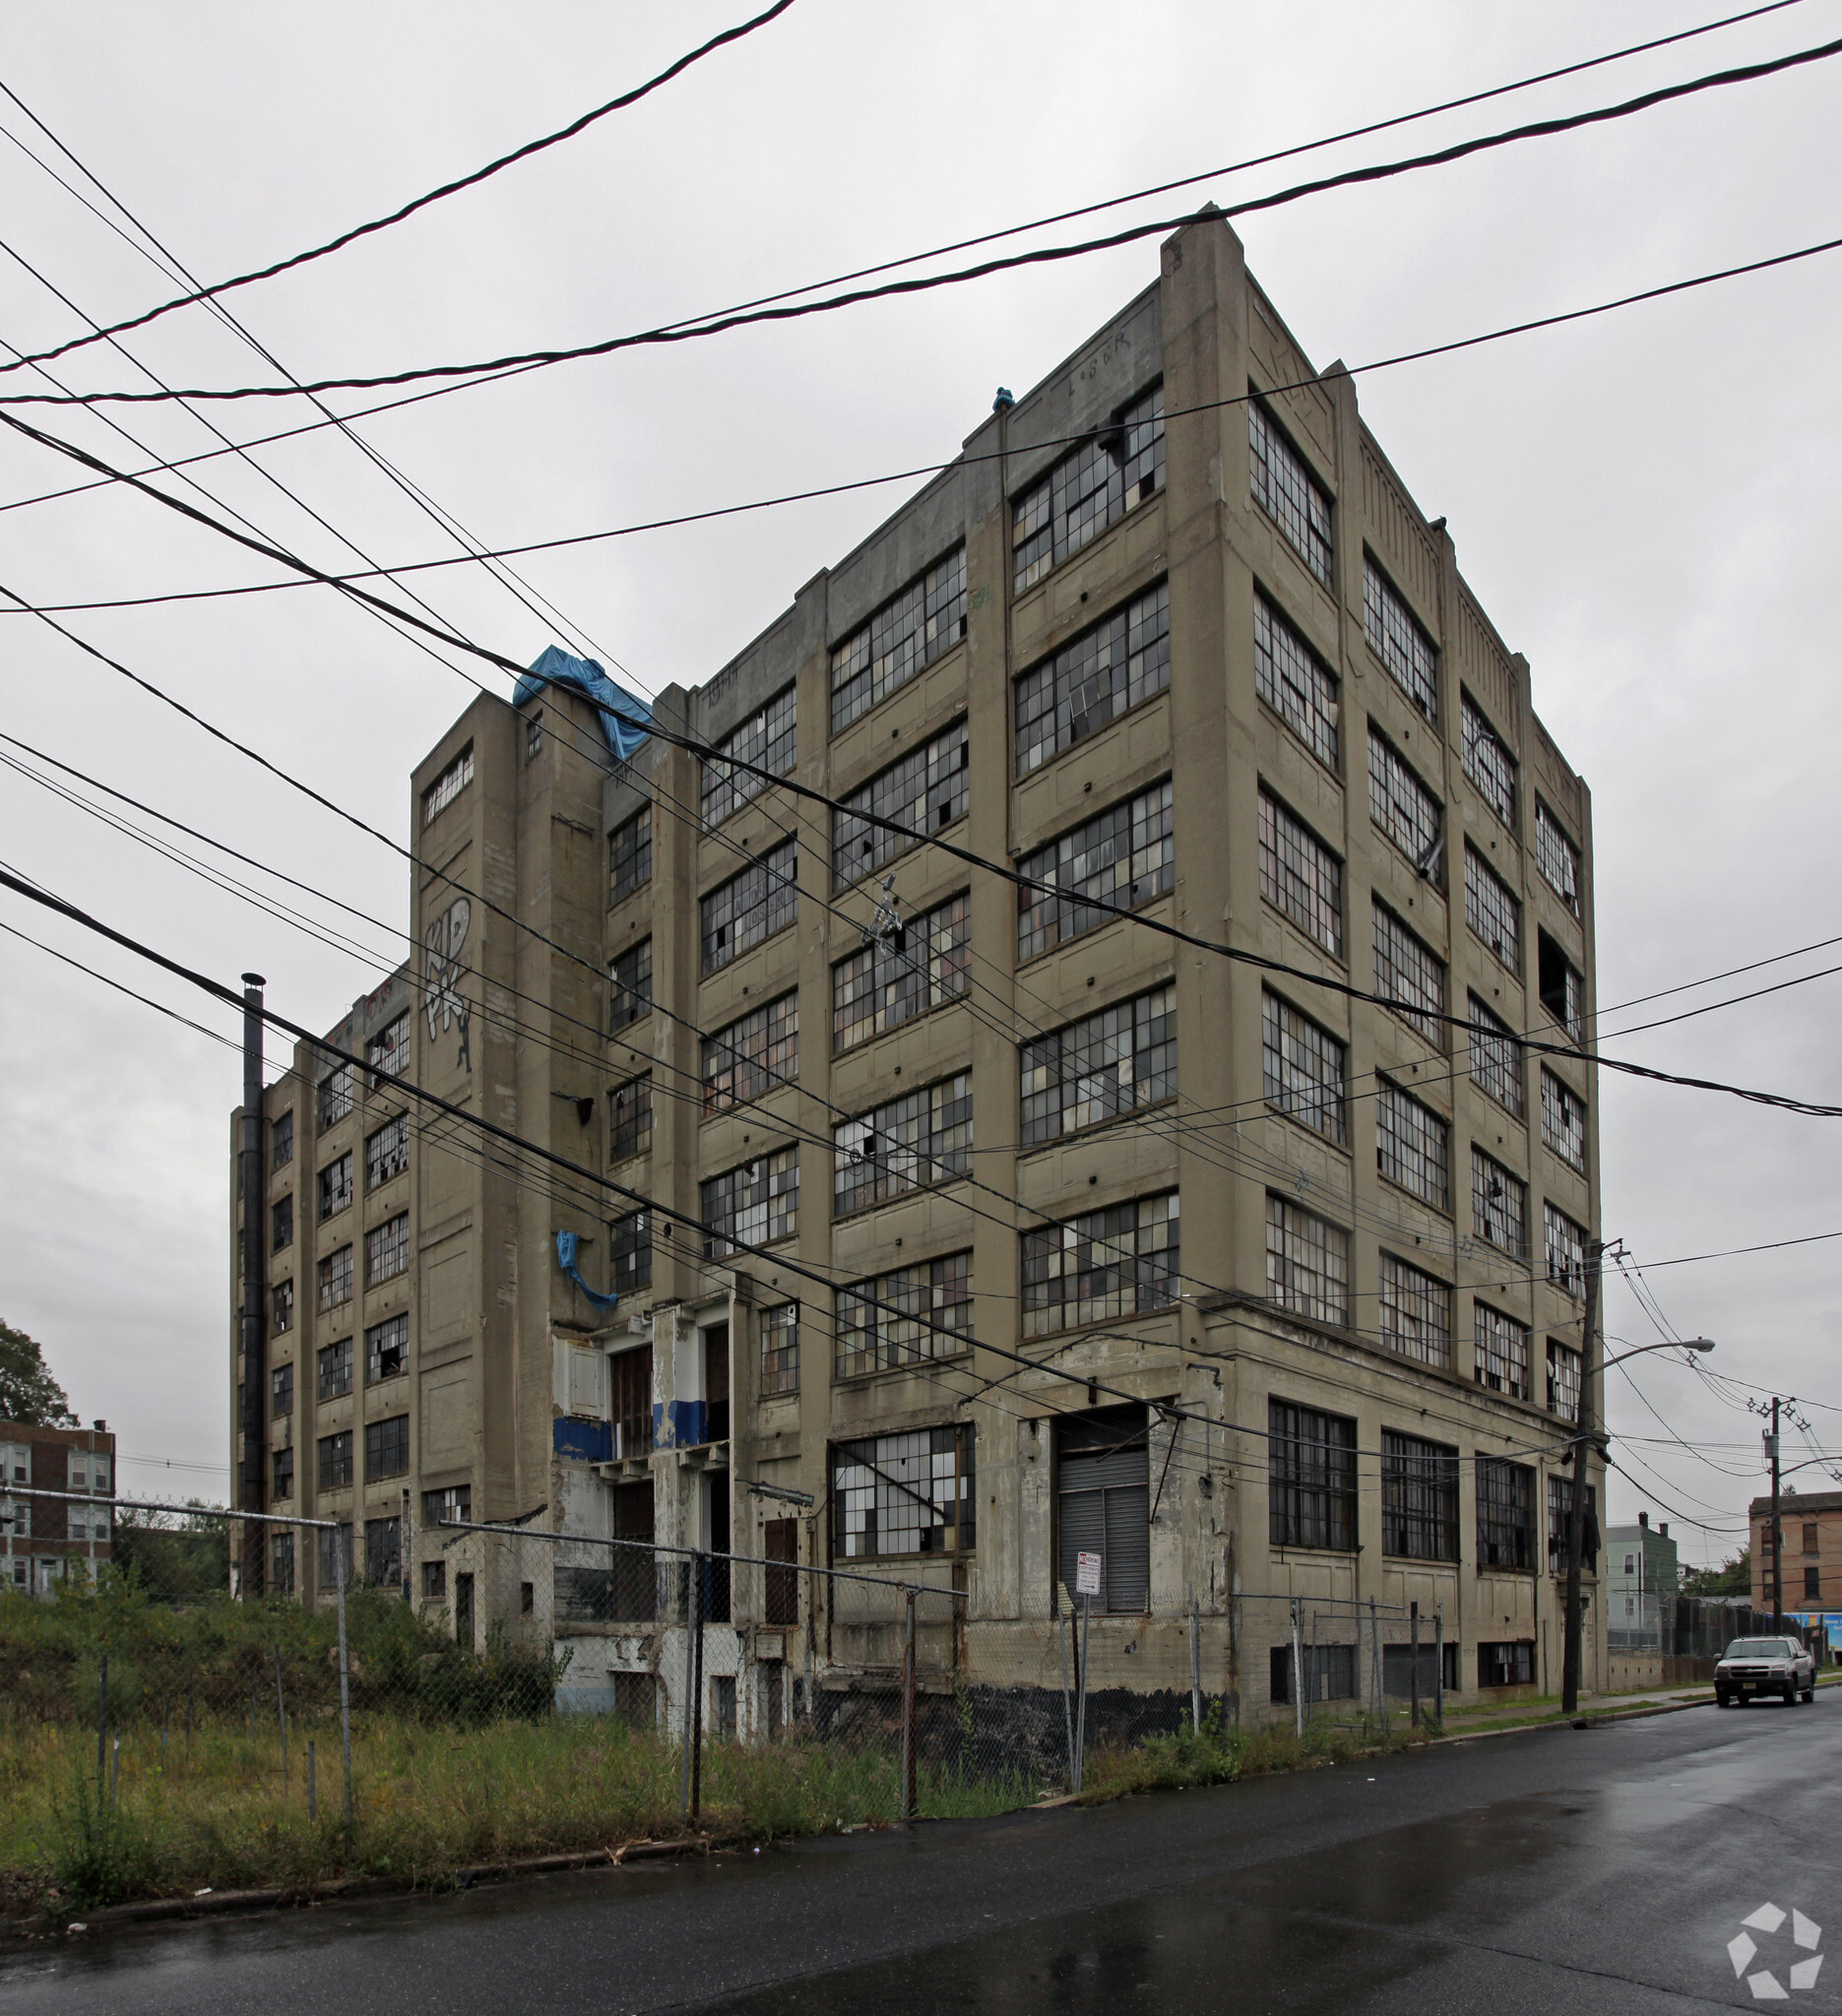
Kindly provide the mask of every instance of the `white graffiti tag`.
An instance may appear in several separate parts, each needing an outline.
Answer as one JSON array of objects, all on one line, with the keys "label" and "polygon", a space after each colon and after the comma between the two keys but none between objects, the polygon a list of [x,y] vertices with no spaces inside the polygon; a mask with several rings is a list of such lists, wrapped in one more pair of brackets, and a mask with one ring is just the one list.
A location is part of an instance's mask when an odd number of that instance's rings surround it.
[{"label": "white graffiti tag", "polygon": [[460,957],[467,941],[471,920],[471,901],[460,897],[425,929],[425,1011],[431,1043],[440,1032],[458,1025],[460,1064],[471,1072],[470,1008],[461,985],[464,970]]}]

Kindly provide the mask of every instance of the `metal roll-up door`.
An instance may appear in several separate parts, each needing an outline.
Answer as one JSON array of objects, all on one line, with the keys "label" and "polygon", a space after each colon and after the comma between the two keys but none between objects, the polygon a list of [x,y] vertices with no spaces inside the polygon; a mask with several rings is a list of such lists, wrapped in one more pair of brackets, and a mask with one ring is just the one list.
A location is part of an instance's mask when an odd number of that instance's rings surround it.
[{"label": "metal roll-up door", "polygon": [[1099,1550],[1103,1559],[1102,1592],[1095,1607],[1112,1612],[1144,1611],[1149,1598],[1149,1494],[1147,1410],[1141,1406],[1107,1410],[1056,1422],[1058,1580],[1073,1605],[1078,1553]]}]

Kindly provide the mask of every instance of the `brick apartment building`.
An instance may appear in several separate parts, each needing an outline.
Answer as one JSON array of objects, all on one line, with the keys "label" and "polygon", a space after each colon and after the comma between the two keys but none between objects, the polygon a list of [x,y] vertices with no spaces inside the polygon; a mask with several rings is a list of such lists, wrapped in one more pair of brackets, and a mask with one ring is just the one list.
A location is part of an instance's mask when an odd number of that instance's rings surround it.
[{"label": "brick apartment building", "polygon": [[[59,1582],[74,1574],[93,1575],[96,1566],[112,1558],[115,1439],[101,1420],[88,1428],[41,1426],[0,1420],[0,1590],[47,1596]],[[87,1502],[13,1494],[11,1487],[88,1494]]]},{"label": "brick apartment building", "polygon": [[[1786,1611],[1842,1610],[1842,1492],[1798,1493],[1790,1490],[1780,1500],[1782,1600]],[[1768,1495],[1750,1502],[1752,1600],[1754,1608],[1771,1608],[1771,1501]]]}]

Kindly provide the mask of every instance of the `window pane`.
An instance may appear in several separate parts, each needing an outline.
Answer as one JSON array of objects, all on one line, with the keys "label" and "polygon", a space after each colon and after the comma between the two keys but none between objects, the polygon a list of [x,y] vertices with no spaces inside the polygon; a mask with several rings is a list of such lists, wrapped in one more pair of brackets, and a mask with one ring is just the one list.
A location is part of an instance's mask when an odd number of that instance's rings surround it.
[{"label": "window pane", "polygon": [[1474,1232],[1515,1258],[1527,1258],[1526,1212],[1526,1184],[1474,1145],[1472,1157]]},{"label": "window pane", "polygon": [[704,1256],[721,1260],[737,1250],[739,1244],[762,1245],[796,1233],[799,1175],[797,1147],[790,1146],[770,1155],[763,1155],[700,1184],[700,1216],[705,1227]]},{"label": "window pane", "polygon": [[765,788],[765,779],[732,767],[736,760],[781,777],[790,774],[796,760],[795,687],[789,686],[715,745],[719,755],[702,765],[701,813],[707,825],[716,826]]},{"label": "window pane", "polygon": [[1380,1081],[1377,1097],[1377,1164],[1380,1174],[1441,1211],[1449,1207],[1449,1125],[1429,1107],[1386,1081]]},{"label": "window pane", "polygon": [[1175,988],[1169,985],[1101,1010],[1063,1029],[1020,1045],[1022,1139],[1027,1146],[1050,1140],[1175,1097]]},{"label": "window pane", "polygon": [[1462,704],[1462,758],[1464,770],[1483,797],[1513,833],[1515,826],[1516,760],[1467,693]]},{"label": "window pane", "polygon": [[1109,424],[1059,462],[1013,504],[1014,591],[1020,594],[1163,486],[1165,459],[1162,385],[1119,410]]},{"label": "window pane", "polygon": [[873,943],[833,967],[833,1049],[844,1051],[970,991],[970,944],[969,898],[961,893],[891,934],[879,934]]},{"label": "window pane", "polygon": [[1475,1353],[1474,1373],[1477,1384],[1526,1401],[1532,1397],[1528,1329],[1511,1318],[1480,1301],[1474,1304],[1475,1328]]},{"label": "window pane", "polygon": [[1168,587],[1164,583],[1082,634],[1048,661],[1017,679],[1015,686],[1017,775],[1027,775],[1139,703],[1168,689],[1170,674]]},{"label": "window pane", "polygon": [[1260,791],[1258,841],[1261,894],[1332,956],[1342,957],[1342,863],[1301,821],[1264,790]]},{"label": "window pane", "polygon": [[1442,1047],[1442,1023],[1436,1019],[1444,1007],[1444,963],[1407,927],[1395,913],[1376,900],[1373,909],[1374,979],[1376,992],[1387,997],[1399,1015],[1436,1048]]},{"label": "window pane", "polygon": [[1382,1438],[1382,1518],[1384,1554],[1402,1558],[1456,1561],[1458,1557],[1458,1459],[1456,1450],[1384,1428]]},{"label": "window pane", "polygon": [[1520,902],[1513,892],[1474,849],[1466,846],[1465,910],[1469,926],[1510,973],[1520,975]]},{"label": "window pane", "polygon": [[713,973],[793,922],[796,914],[797,885],[796,842],[788,839],[700,900],[700,929],[703,973]]},{"label": "window pane", "polygon": [[1030,880],[1050,885],[1048,891],[1019,889],[1019,960],[1027,960],[1108,922],[1109,912],[1095,910],[1079,900],[1085,897],[1122,908],[1137,908],[1174,887],[1173,790],[1168,781],[1105,812],[1018,861],[1018,872]]},{"label": "window pane", "polygon": [[834,1128],[834,1214],[839,1217],[969,1172],[972,1147],[972,1098],[970,1072],[891,1101]]},{"label": "window pane", "polygon": [[1180,1274],[1178,1201],[1175,1192],[1153,1198],[1134,1200],[1021,1235],[1024,1335],[1037,1336],[1095,1320],[1128,1317],[1168,1305],[1175,1298]]},{"label": "window pane", "polygon": [[1267,1279],[1269,1298],[1281,1306],[1325,1322],[1341,1325],[1348,1323],[1348,1233],[1280,1196],[1269,1194],[1267,1201]]},{"label": "window pane", "polygon": [[1551,1069],[1544,1067],[1541,1076],[1542,1125],[1544,1142],[1567,1166],[1583,1174],[1586,1168],[1586,1107],[1584,1102]]},{"label": "window pane", "polygon": [[[876,870],[920,843],[917,838],[945,828],[967,812],[969,786],[969,748],[966,724],[962,720],[896,762],[848,796],[832,815],[833,873],[835,885],[842,888]],[[899,833],[871,824],[862,814],[893,822],[909,831]]]},{"label": "window pane", "polygon": [[1250,489],[1254,500],[1274,519],[1315,577],[1327,587],[1331,585],[1331,510],[1329,497],[1309,472],[1306,464],[1258,400],[1248,400]]},{"label": "window pane", "polygon": [[653,997],[652,940],[648,937],[613,959],[609,965],[610,1033],[618,1033],[651,1011]]},{"label": "window pane", "polygon": [[834,1557],[854,1559],[960,1551],[973,1546],[976,1530],[972,1429],[951,1424],[834,1445],[831,1457]]},{"label": "window pane", "polygon": [[1384,1347],[1425,1364],[1448,1369],[1451,1363],[1451,1292],[1445,1283],[1385,1252],[1380,1255],[1379,1291],[1380,1340]]},{"label": "window pane", "polygon": [[1543,802],[1538,797],[1535,824],[1536,859],[1540,871],[1570,912],[1577,916],[1580,911],[1579,884],[1580,852]]},{"label": "window pane", "polygon": [[1257,692],[1323,764],[1334,772],[1338,765],[1339,681],[1321,663],[1300,634],[1265,597],[1256,594],[1254,612],[1254,649]]},{"label": "window pane", "polygon": [[1366,554],[1365,558],[1365,625],[1368,642],[1401,690],[1429,722],[1437,720],[1436,654],[1430,639],[1410,612],[1403,598]]},{"label": "window pane", "polygon": [[1345,1094],[1346,1046],[1276,995],[1263,993],[1263,1094],[1269,1104],[1341,1145],[1346,1139]]},{"label": "window pane", "polygon": [[956,1356],[970,1349],[972,1335],[970,1275],[972,1255],[967,1251],[886,1273],[838,1292],[835,1318],[836,1374],[840,1379],[928,1359]]},{"label": "window pane", "polygon": [[1476,1028],[1470,1033],[1470,1074],[1473,1082],[1519,1120],[1524,1112],[1523,1063],[1521,1046],[1510,1027],[1474,993],[1468,996],[1467,1015]]},{"label": "window pane", "polygon": [[1276,1400],[1269,1400],[1269,1539],[1274,1547],[1301,1546],[1354,1551],[1357,1543],[1356,1421]]},{"label": "window pane", "polygon": [[1415,865],[1419,872],[1437,883],[1442,826],[1441,806],[1412,769],[1371,723],[1368,744],[1369,800],[1371,820]]},{"label": "window pane", "polygon": [[609,904],[618,902],[651,880],[652,872],[652,809],[649,804],[613,829],[609,836]]},{"label": "window pane", "polygon": [[798,1011],[796,989],[755,1010],[702,1040],[702,1072],[705,1113],[715,1113],[756,1100],[775,1087],[797,1077]]},{"label": "window pane", "polygon": [[832,729],[835,734],[959,642],[966,633],[966,552],[962,543],[831,652]]}]

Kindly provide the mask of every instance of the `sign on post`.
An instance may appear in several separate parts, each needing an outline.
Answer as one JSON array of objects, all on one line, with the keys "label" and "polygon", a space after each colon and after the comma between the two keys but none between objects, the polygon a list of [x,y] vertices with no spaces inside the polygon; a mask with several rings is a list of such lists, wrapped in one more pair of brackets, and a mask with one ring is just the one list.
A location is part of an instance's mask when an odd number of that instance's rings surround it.
[{"label": "sign on post", "polygon": [[1102,1593],[1102,1555],[1098,1552],[1080,1551],[1077,1555],[1077,1570],[1074,1594],[1091,1597]]}]

